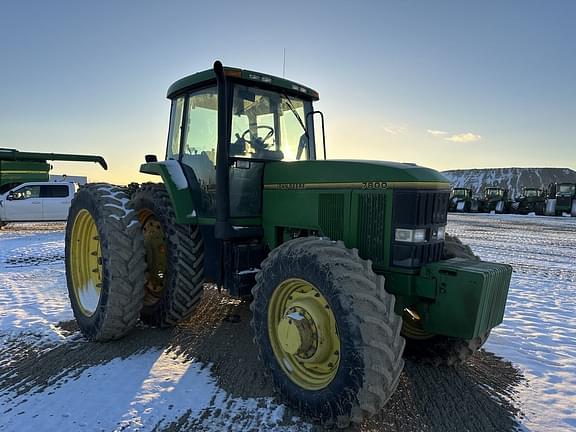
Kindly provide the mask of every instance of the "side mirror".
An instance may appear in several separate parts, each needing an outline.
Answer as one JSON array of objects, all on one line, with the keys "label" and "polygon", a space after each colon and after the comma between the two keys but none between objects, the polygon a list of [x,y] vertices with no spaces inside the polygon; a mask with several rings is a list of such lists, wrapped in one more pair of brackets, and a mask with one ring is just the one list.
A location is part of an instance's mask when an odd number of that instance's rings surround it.
[{"label": "side mirror", "polygon": [[15,199],[14,198],[13,192],[11,192],[7,195],[6,199],[7,201],[11,201]]}]

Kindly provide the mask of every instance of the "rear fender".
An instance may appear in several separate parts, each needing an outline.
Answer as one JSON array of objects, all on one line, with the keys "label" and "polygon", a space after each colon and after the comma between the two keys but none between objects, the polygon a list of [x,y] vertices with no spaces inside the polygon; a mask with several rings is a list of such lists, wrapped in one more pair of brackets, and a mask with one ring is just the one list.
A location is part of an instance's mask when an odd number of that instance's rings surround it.
[{"label": "rear fender", "polygon": [[170,197],[175,214],[177,223],[184,224],[197,224],[197,216],[196,209],[188,183],[179,162],[175,160],[165,160],[167,161],[145,163],[141,165],[140,170],[142,173],[161,176],[163,182]]}]

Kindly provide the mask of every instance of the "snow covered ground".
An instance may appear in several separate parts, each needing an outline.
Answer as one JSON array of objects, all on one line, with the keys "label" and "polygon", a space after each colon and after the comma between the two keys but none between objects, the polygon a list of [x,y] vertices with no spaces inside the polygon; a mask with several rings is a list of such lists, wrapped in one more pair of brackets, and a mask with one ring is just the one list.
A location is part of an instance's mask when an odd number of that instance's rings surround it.
[{"label": "snow covered ground", "polygon": [[[11,225],[0,231],[0,381],[3,385],[0,391],[0,431],[7,431],[97,431],[144,430],[170,428],[172,422],[187,422],[192,429],[213,430],[247,430],[264,426],[278,430],[308,430],[310,425],[303,424],[296,418],[285,418],[285,406],[274,403],[272,398],[234,398],[220,388],[207,366],[143,341],[143,349],[135,348],[134,354],[102,359],[94,352],[95,361],[88,358],[101,344],[86,343],[77,332],[72,335],[58,324],[73,319],[67,295],[64,264],[64,226],[60,224]],[[56,373],[45,362],[58,363],[62,370]]]},{"label": "snow covered ground", "polygon": [[[236,320],[206,320],[197,336],[195,328],[187,331],[201,341],[197,351],[189,353],[175,341],[180,334],[141,328],[123,340],[108,344],[92,344],[84,341],[74,327],[67,297],[63,259],[63,225],[15,225],[0,231],[0,431],[153,430],[308,430],[314,427],[294,417],[293,413],[264,392],[233,391],[238,374],[254,373],[248,381],[258,381],[261,374],[258,364],[243,371],[248,360],[234,358],[243,355],[246,349],[237,347],[239,338],[249,339],[249,326],[236,327],[247,334],[227,336],[228,330]],[[450,215],[449,232],[462,237],[483,259],[511,263],[515,269],[504,323],[493,332],[486,349],[513,362],[528,380],[514,388],[513,403],[518,404],[523,414],[519,422],[530,430],[571,430],[576,428],[576,280],[576,219],[493,215]],[[202,359],[203,353],[212,347],[201,340],[225,344],[222,352],[209,358],[220,359],[213,368]],[[408,377],[401,386],[408,389],[417,382],[414,365],[408,365]],[[370,430],[393,430],[394,420],[387,419]],[[215,295],[216,308],[232,308],[234,303]],[[206,317],[217,315],[216,309],[207,309]],[[469,372],[464,369],[457,373],[468,380]],[[411,399],[398,399],[398,403],[412,404]],[[209,338],[201,336],[207,331],[213,332]],[[455,415],[446,410],[445,419]],[[472,396],[481,388],[471,388]],[[445,408],[453,412],[454,404]],[[421,379],[431,374],[425,371]]]},{"label": "snow covered ground", "polygon": [[512,264],[514,270],[504,322],[493,331],[485,349],[512,361],[521,369],[528,381],[526,386],[519,388],[522,412],[526,415],[522,423],[530,429],[554,431],[576,430],[576,218],[563,218],[505,215],[454,214],[449,217],[449,232],[457,235],[485,260]]}]

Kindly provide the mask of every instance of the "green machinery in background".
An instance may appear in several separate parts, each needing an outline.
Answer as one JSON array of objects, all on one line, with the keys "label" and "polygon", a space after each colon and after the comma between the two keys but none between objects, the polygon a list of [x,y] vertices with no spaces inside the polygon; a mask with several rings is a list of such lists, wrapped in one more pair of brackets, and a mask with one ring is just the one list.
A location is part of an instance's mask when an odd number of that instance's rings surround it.
[{"label": "green machinery in background", "polygon": [[24,152],[13,149],[0,148],[0,194],[4,193],[16,186],[23,183],[30,182],[43,182],[49,180],[49,173],[52,166],[46,161],[67,161],[94,162],[99,163],[104,169],[108,169],[105,160],[100,156],[83,155],[34,152]]},{"label": "green machinery in background", "polygon": [[516,197],[511,206],[511,212],[519,214],[526,214],[533,213],[537,215],[544,215],[546,207],[546,194],[543,189],[532,187],[523,187],[520,196]]},{"label": "green machinery in background", "polygon": [[449,212],[478,212],[478,199],[473,197],[473,192],[471,188],[453,188],[450,198],[449,205]]},{"label": "green machinery in background", "polygon": [[499,214],[508,213],[510,209],[511,203],[508,197],[508,190],[501,187],[485,187],[482,196],[478,201],[478,211],[482,213],[489,213],[493,211]]},{"label": "green machinery in background", "polygon": [[378,161],[326,160],[326,142],[316,144],[315,119],[323,126],[323,115],[313,108],[319,93],[301,84],[258,72],[224,67],[217,61],[212,69],[183,78],[168,88],[171,112],[165,161],[149,154],[140,171],[156,177],[160,183],[148,183],[135,190],[102,184],[82,186],[71,205],[66,234],[66,271],[71,304],[81,331],[90,340],[103,341],[122,337],[140,320],[149,325],[168,327],[190,318],[200,301],[205,281],[214,283],[236,298],[250,298],[255,346],[280,395],[303,414],[329,424],[345,426],[376,414],[394,393],[400,378],[406,344],[406,354],[449,365],[464,361],[484,344],[491,330],[502,321],[512,270],[508,265],[479,261],[464,245],[445,236],[450,188],[448,180],[435,170],[409,164]]},{"label": "green machinery in background", "polygon": [[548,215],[556,216],[569,215],[576,217],[576,183],[551,183],[548,188],[548,196],[545,213]]}]

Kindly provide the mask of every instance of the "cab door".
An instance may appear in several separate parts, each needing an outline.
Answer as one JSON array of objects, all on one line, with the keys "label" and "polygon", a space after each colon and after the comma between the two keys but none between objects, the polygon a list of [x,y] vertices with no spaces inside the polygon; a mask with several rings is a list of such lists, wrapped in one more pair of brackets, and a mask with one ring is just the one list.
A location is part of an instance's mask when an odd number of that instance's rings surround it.
[{"label": "cab door", "polygon": [[43,215],[43,220],[56,221],[66,220],[71,202],[71,192],[70,194],[71,187],[65,183],[63,184],[53,184],[41,186],[40,195],[42,201]]},{"label": "cab door", "polygon": [[7,221],[41,221],[43,217],[42,200],[40,197],[40,191],[41,187],[38,184],[18,187],[9,193],[5,202],[6,217]]}]

